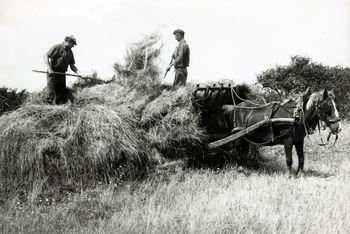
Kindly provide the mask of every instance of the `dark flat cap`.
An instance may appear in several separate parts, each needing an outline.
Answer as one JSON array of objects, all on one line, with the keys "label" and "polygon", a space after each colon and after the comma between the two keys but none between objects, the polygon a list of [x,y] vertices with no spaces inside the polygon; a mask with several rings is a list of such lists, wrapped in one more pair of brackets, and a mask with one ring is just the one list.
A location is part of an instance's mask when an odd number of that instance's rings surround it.
[{"label": "dark flat cap", "polygon": [[64,39],[66,40],[64,41],[71,42],[75,45],[77,45],[77,43],[75,37],[72,35],[68,36]]},{"label": "dark flat cap", "polygon": [[183,37],[185,33],[183,30],[179,29],[175,30],[173,33],[174,35],[178,33],[182,35]]}]

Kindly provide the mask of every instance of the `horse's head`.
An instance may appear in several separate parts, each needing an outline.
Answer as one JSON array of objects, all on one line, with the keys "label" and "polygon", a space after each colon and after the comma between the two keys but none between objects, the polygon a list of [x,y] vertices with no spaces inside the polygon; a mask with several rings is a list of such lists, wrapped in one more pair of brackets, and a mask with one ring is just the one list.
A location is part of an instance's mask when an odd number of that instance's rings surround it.
[{"label": "horse's head", "polygon": [[340,117],[335,103],[334,100],[335,97],[333,92],[332,91],[328,92],[327,90],[323,90],[325,91],[316,92],[312,94],[309,98],[307,102],[306,108],[306,112],[312,113],[312,114],[320,120],[324,122],[327,127],[331,130],[331,133],[335,134],[339,133],[341,129]]}]

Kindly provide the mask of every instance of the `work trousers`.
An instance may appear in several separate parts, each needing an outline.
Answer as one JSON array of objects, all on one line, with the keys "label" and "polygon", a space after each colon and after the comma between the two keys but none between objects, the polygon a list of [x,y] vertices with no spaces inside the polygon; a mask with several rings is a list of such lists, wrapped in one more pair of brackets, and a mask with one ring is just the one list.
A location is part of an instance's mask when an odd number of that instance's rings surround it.
[{"label": "work trousers", "polygon": [[187,69],[186,67],[184,68],[175,68],[175,77],[174,81],[173,86],[185,86],[186,84],[187,76],[188,72],[187,74]]},{"label": "work trousers", "polygon": [[47,96],[45,100],[47,103],[52,104],[63,104],[67,102],[67,96],[66,79],[66,75],[49,74],[47,76]]}]

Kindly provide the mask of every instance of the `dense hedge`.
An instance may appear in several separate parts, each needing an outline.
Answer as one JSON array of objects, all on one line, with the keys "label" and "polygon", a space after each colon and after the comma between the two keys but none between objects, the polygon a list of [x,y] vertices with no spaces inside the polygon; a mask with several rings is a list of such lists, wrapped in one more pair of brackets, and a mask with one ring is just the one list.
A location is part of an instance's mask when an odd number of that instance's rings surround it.
[{"label": "dense hedge", "polygon": [[17,89],[13,89],[5,87],[0,87],[0,116],[4,113],[8,111],[11,111],[16,109],[24,102],[28,95],[28,92],[25,90],[17,91]]},{"label": "dense hedge", "polygon": [[344,116],[350,112],[350,68],[338,66],[332,67],[323,65],[320,63],[313,62],[310,58],[301,56],[292,56],[290,64],[282,66],[283,65],[276,65],[275,67],[262,72],[257,77],[258,82],[264,87],[273,89],[282,96],[288,96],[288,95],[301,93],[309,87],[313,90],[318,90],[325,89],[334,91],[336,98],[336,102],[340,112]]}]

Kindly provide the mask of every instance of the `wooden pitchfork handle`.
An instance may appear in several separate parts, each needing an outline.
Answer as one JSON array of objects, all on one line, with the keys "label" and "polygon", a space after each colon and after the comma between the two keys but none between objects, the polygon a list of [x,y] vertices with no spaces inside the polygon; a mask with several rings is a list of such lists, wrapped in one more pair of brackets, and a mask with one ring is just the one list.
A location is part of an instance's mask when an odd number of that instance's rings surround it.
[{"label": "wooden pitchfork handle", "polygon": [[[172,65],[173,67],[173,64],[172,63],[174,59],[173,56],[168,66],[168,67],[170,68],[166,69],[166,71],[164,75],[163,79],[165,79],[168,72],[170,71]],[[169,66],[170,66],[171,67],[169,67]]]},{"label": "wooden pitchfork handle", "polygon": [[34,70],[31,71],[39,73],[51,74],[64,75],[69,76],[78,77],[82,79],[93,80],[100,81],[104,83],[105,83],[105,81],[101,79],[89,77],[87,77],[75,74],[68,73],[56,72],[52,72],[50,73],[46,71]]},{"label": "wooden pitchfork handle", "polygon": [[56,72],[52,72],[50,73],[46,71],[34,70],[31,71],[39,73],[51,74],[64,75],[68,76],[72,76],[81,78],[85,78],[80,75],[72,74],[68,73]]}]

